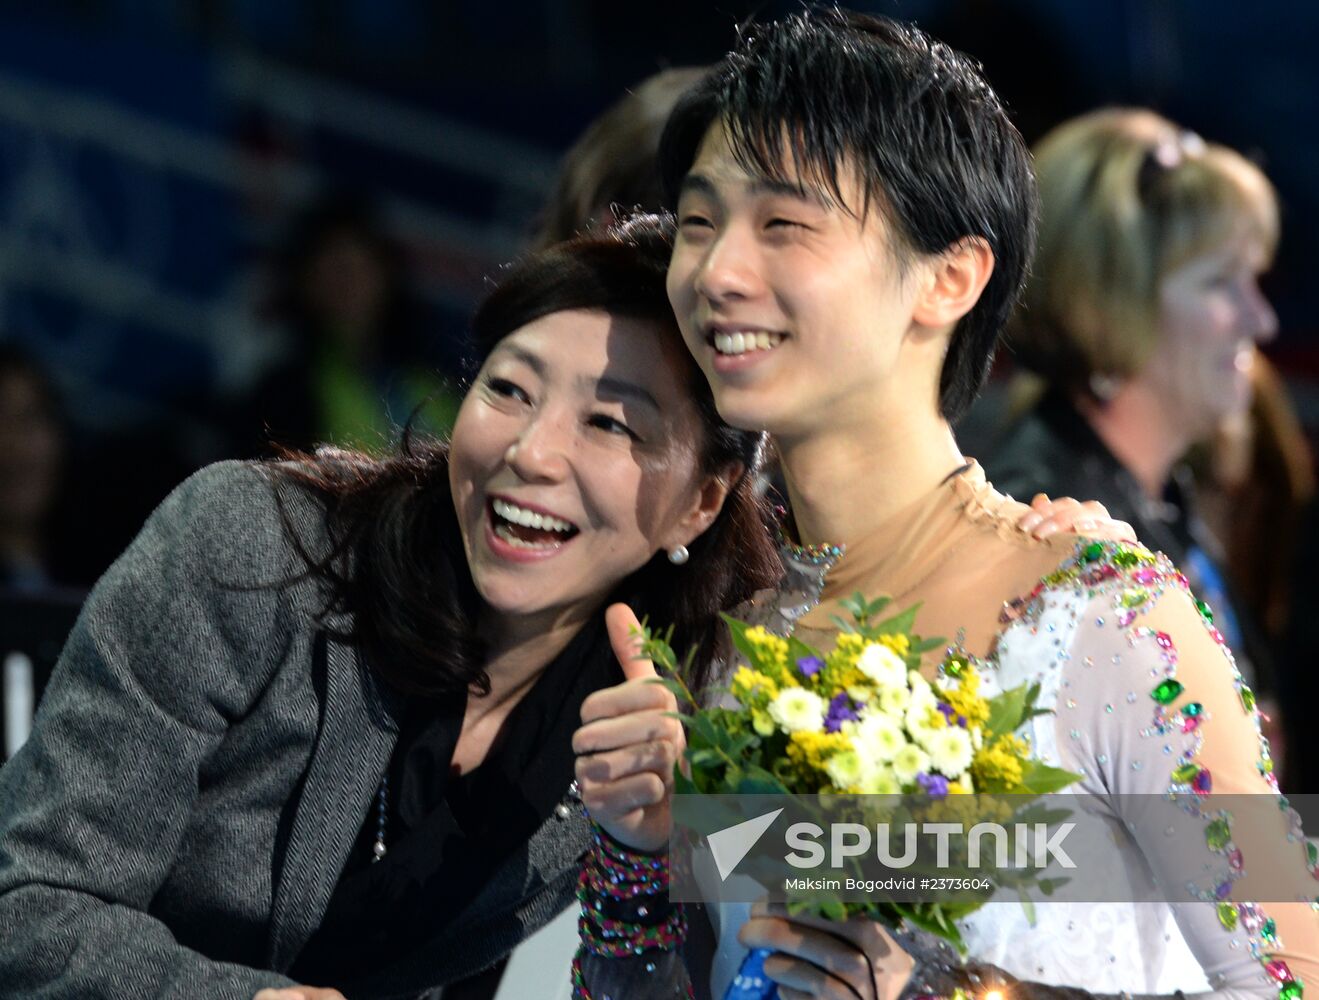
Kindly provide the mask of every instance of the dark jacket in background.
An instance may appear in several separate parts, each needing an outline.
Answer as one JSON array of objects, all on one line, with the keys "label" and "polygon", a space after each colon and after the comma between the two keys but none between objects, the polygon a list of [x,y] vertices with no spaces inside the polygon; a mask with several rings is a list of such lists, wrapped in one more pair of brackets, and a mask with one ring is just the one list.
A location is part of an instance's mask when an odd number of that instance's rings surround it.
[{"label": "dark jacket in background", "polygon": [[1195,514],[1191,477],[1186,470],[1176,469],[1163,497],[1157,501],[1146,496],[1134,475],[1117,460],[1074,406],[1061,394],[1050,392],[1030,411],[1017,419],[1004,433],[984,465],[990,480],[998,490],[1027,503],[1039,491],[1054,497],[1067,496],[1102,502],[1112,517],[1131,523],[1142,545],[1165,554],[1188,576],[1194,594],[1212,605],[1216,623],[1228,639],[1244,678],[1264,694],[1271,690],[1269,656],[1258,629],[1241,616],[1222,568],[1220,546]]}]

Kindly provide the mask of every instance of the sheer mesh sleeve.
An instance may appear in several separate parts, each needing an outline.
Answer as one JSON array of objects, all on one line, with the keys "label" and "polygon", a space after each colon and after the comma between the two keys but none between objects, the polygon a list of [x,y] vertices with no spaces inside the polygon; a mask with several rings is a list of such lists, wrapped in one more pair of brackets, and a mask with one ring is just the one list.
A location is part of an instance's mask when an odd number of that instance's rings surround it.
[{"label": "sheer mesh sleeve", "polygon": [[[1159,559],[1134,568],[1081,609],[1064,676],[1067,687],[1054,720],[1063,765],[1085,773],[1088,790],[1105,798],[1172,904],[1176,922],[1214,991],[1233,996],[1298,1000],[1306,980],[1319,983],[1319,921],[1311,902],[1315,891],[1309,850],[1296,818],[1279,795],[1253,697],[1241,679],[1206,606],[1196,604],[1173,567]],[[1294,901],[1256,903],[1259,899]]]}]

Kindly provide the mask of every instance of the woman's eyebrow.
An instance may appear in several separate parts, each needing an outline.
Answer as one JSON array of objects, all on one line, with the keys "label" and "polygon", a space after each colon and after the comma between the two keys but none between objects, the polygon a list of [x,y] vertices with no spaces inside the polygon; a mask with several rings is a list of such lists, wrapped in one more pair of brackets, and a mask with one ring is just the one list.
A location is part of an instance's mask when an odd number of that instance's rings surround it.
[{"label": "woman's eyebrow", "polygon": [[514,359],[528,366],[539,377],[545,377],[546,367],[544,362],[539,356],[520,346],[502,341],[491,354],[506,353]]}]

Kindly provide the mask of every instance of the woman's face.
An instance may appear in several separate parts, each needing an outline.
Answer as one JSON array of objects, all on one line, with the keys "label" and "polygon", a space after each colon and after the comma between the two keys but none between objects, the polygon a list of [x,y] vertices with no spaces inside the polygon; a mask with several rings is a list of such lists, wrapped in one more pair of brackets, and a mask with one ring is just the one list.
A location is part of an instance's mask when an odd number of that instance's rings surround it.
[{"label": "woman's face", "polygon": [[712,522],[723,502],[723,486],[699,470],[698,442],[703,440],[703,425],[689,388],[693,373],[679,338],[654,322],[620,317],[594,310],[570,310],[543,316],[505,337],[486,360],[460,410],[452,436],[450,464],[451,489],[471,573],[480,594],[497,615],[543,617],[548,626],[587,618],[623,578],[647,563],[658,550],[689,543]]},{"label": "woman's face", "polygon": [[1263,244],[1244,233],[1216,249],[1194,257],[1164,277],[1159,288],[1159,342],[1147,369],[1173,422],[1190,433],[1192,441],[1213,433],[1223,419],[1243,413],[1250,405],[1250,373],[1257,343],[1271,339],[1276,334],[1277,318],[1256,283],[1268,257]]}]

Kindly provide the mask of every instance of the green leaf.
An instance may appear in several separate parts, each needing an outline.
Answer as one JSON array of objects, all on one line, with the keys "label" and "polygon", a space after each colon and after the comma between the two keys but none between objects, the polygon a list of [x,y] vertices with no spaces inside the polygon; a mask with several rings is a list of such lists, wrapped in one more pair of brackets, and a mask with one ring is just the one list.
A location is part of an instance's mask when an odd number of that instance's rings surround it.
[{"label": "green leaf", "polygon": [[702,740],[705,745],[718,747],[722,745],[723,730],[719,729],[708,713],[698,713],[691,717],[691,735]]},{"label": "green leaf", "polygon": [[695,782],[679,771],[675,772],[675,794],[697,794],[701,791]]},{"label": "green leaf", "polygon": [[749,664],[756,669],[761,668],[753,646],[746,640],[746,633],[750,627],[744,622],[725,614],[720,615],[728,625],[730,632],[730,637],[734,646]]},{"label": "green leaf", "polygon": [[702,767],[712,763],[719,762],[722,758],[717,750],[710,748],[705,748],[694,750],[688,748],[685,755],[687,759],[693,767]]},{"label": "green leaf", "polygon": [[1002,735],[1014,732],[1021,722],[1028,691],[1026,686],[1022,685],[1001,693],[988,701],[989,709],[989,718],[985,725],[986,735]]},{"label": "green leaf", "polygon": [[923,605],[919,602],[898,614],[881,622],[873,627],[876,634],[908,634],[912,632],[918,610]]},{"label": "green leaf", "polygon": [[839,631],[846,633],[853,633],[857,631],[857,624],[854,622],[850,622],[837,615],[831,614],[830,617],[831,622],[837,627]]},{"label": "green leaf", "polygon": [[1081,779],[1081,775],[1048,765],[1036,760],[1023,761],[1023,785],[1032,794],[1045,794],[1058,791]]},{"label": "green leaf", "polygon": [[828,919],[841,922],[847,919],[847,911],[843,902],[836,898],[823,899],[819,904],[819,911],[822,916]]}]

